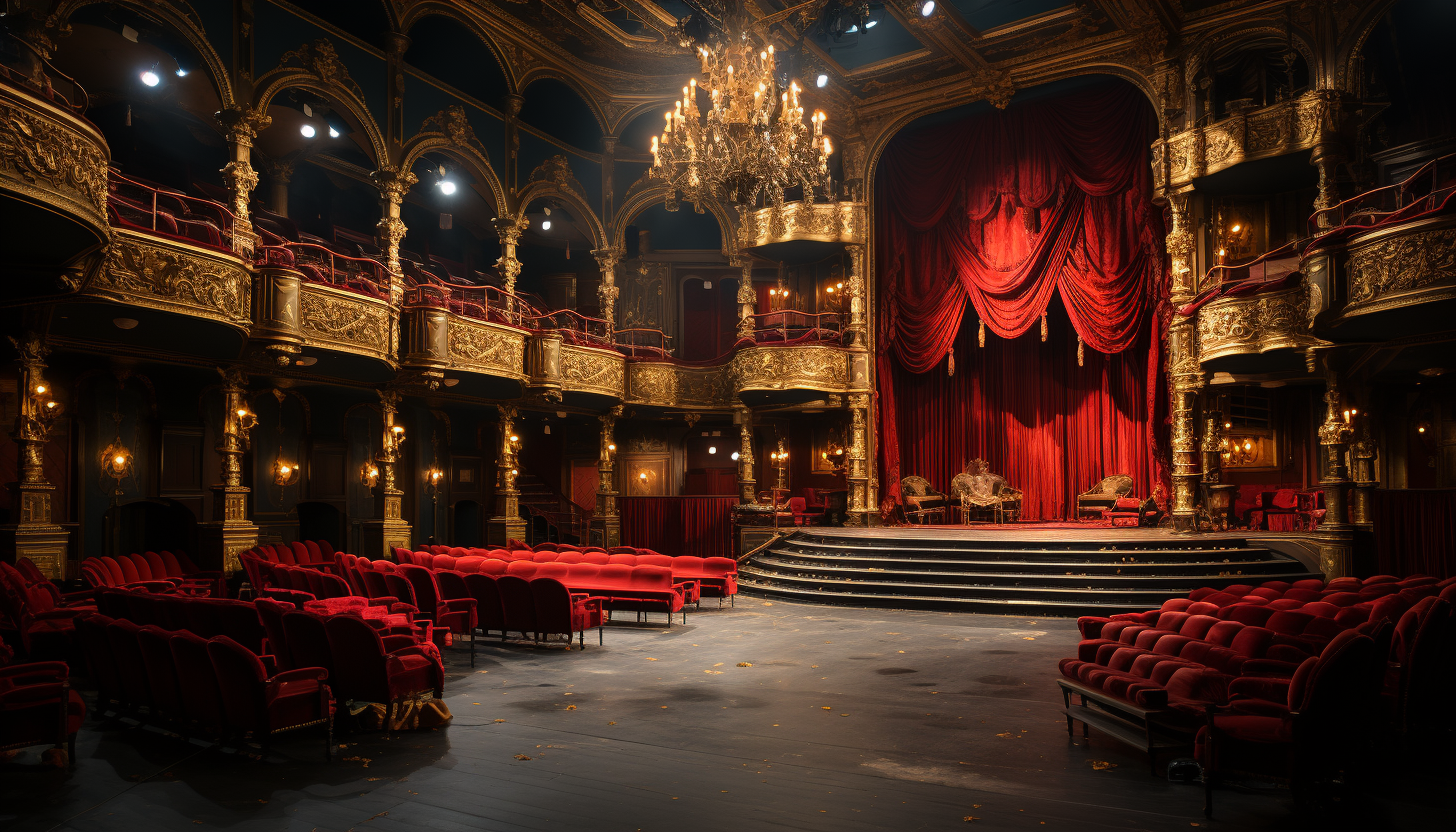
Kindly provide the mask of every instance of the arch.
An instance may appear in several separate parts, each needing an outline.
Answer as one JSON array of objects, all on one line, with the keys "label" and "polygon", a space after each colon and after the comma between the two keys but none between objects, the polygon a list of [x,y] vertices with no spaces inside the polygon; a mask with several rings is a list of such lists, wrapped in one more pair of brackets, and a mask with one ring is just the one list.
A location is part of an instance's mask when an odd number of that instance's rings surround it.
[{"label": "arch", "polygon": [[529,90],[530,85],[539,81],[550,80],[558,82],[567,87],[581,99],[595,118],[598,128],[607,136],[607,117],[604,110],[595,98],[580,81],[570,76],[560,73],[545,65],[530,68],[519,80],[520,95],[524,96]]},{"label": "arch", "polygon": [[86,6],[99,4],[122,7],[169,27],[188,41],[202,59],[208,76],[212,82],[222,108],[231,109],[237,104],[228,69],[209,41],[200,21],[188,10],[184,11],[170,4],[148,0],[63,0],[52,15],[58,28],[65,28],[74,12]]},{"label": "arch", "polygon": [[326,97],[348,110],[365,132],[373,152],[375,165],[381,169],[388,165],[390,157],[383,133],[364,103],[362,91],[352,79],[328,39],[322,38],[283,55],[279,66],[258,77],[251,109],[264,114],[272,100],[284,90],[294,88],[308,89]]},{"label": "arch", "polygon": [[[650,208],[665,201],[668,194],[665,185],[655,182],[640,187],[636,184],[630,189],[618,211],[611,230],[611,245],[616,248],[624,248],[626,229],[634,219]],[[737,237],[737,224],[727,208],[718,200],[709,200],[704,209],[718,221],[723,237],[722,251],[725,256],[731,258],[738,254]]]},{"label": "arch", "polygon": [[1323,68],[1313,45],[1301,30],[1288,28],[1282,19],[1267,18],[1262,20],[1246,22],[1238,26],[1214,31],[1200,40],[1197,47],[1188,57],[1186,63],[1186,74],[1189,79],[1196,77],[1214,58],[1237,53],[1251,47],[1251,42],[1262,36],[1272,41],[1287,42],[1304,58],[1309,69],[1312,85],[1317,77],[1321,77]]},{"label": "arch", "polygon": [[1336,53],[1333,57],[1335,64],[1332,70],[1332,82],[1335,88],[1349,92],[1355,84],[1352,74],[1356,69],[1366,41],[1375,27],[1395,5],[1395,0],[1382,0],[1361,10],[1353,22],[1346,29],[1346,36],[1338,43]]},{"label": "arch", "polygon": [[538,198],[555,197],[570,207],[576,215],[586,219],[590,228],[593,249],[606,249],[609,238],[605,227],[583,194],[579,184],[572,175],[565,157],[559,155],[546,161],[532,173],[525,188],[517,195],[515,209],[511,214],[524,226],[527,207]]},{"label": "arch", "polygon": [[653,113],[657,116],[656,121],[660,125],[664,106],[671,110],[671,103],[669,102],[665,105],[663,101],[655,101],[637,105],[626,111],[611,125],[610,134],[621,138],[624,128],[631,125],[640,118]]},{"label": "arch", "polygon": [[473,173],[488,185],[494,198],[494,207],[498,218],[509,213],[509,202],[505,190],[490,161],[486,150],[475,136],[462,106],[453,105],[425,120],[420,130],[403,146],[397,168],[402,171],[411,170],[414,164],[427,153],[438,152],[451,156],[471,168]]},{"label": "arch", "polygon": [[427,17],[440,16],[459,23],[484,44],[499,65],[506,80],[509,94],[516,95],[523,88],[515,71],[508,60],[506,52],[491,34],[474,18],[461,12],[462,5],[448,0],[426,0],[408,7],[398,19],[397,30],[408,36],[413,27]]}]

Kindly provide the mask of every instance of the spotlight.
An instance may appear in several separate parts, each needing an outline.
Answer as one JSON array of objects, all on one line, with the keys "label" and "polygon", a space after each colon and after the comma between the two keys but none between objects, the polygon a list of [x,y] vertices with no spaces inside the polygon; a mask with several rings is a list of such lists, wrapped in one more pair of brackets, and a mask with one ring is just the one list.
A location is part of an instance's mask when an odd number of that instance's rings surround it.
[{"label": "spotlight", "polygon": [[934,13],[936,6],[935,0],[926,0],[920,7],[920,13],[922,17],[928,17]]},{"label": "spotlight", "polygon": [[148,70],[141,73],[140,78],[143,83],[149,87],[156,87],[160,82],[160,76],[154,71]]},{"label": "spotlight", "polygon": [[870,19],[865,25],[865,30],[875,27],[878,23],[878,19]]},{"label": "spotlight", "polygon": [[731,459],[734,461],[738,461],[740,457],[740,453],[736,451],[731,454]]},{"label": "spotlight", "polygon": [[328,129],[328,133],[330,138],[339,138],[341,134],[334,126],[330,125]]},{"label": "spotlight", "polygon": [[816,77],[816,86],[823,89],[827,84],[829,80],[827,74],[821,73]]},{"label": "spotlight", "polygon": [[544,231],[548,231],[552,228],[552,224],[550,220],[543,220],[541,224],[541,229]]},{"label": "spotlight", "polygon": [[316,130],[311,124],[305,124],[300,127],[300,132],[303,137],[310,139],[314,138],[316,134]]},{"label": "spotlight", "polygon": [[715,446],[711,446],[708,448],[708,452],[711,456],[711,454],[716,454],[717,450]]},{"label": "spotlight", "polygon": [[175,73],[177,77],[185,77],[189,74],[187,70],[179,66],[176,70]]},{"label": "spotlight", "polygon": [[453,181],[447,180],[443,180],[438,183],[438,186],[442,194],[449,196],[456,193],[457,187]]}]

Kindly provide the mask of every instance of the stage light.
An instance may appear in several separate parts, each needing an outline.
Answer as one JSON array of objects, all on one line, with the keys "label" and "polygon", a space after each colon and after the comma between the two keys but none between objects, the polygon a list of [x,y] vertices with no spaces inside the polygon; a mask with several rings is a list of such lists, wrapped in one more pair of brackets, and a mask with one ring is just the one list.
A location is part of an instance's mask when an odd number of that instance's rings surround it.
[{"label": "stage light", "polygon": [[716,454],[717,450],[715,446],[711,446],[708,448],[708,452],[711,456],[711,454]]},{"label": "stage light", "polygon": [[453,195],[457,190],[457,186],[453,181],[447,180],[441,180],[438,184],[441,193],[447,196]]},{"label": "stage light", "polygon": [[1241,224],[1236,223],[1231,227],[1230,231],[1235,234],[1239,233],[1242,229]]},{"label": "stage light", "polygon": [[328,131],[330,138],[339,138],[341,134],[334,126],[330,125]]},{"label": "stage light", "polygon": [[543,220],[541,224],[541,229],[544,231],[548,231],[552,228],[552,224],[550,220]]},{"label": "stage light", "polygon": [[738,461],[740,457],[740,453],[735,451],[731,454],[730,458],[734,461]]},{"label": "stage light", "polygon": [[878,19],[870,19],[865,25],[866,30],[873,28],[878,24]]},{"label": "stage light", "polygon": [[821,73],[816,77],[816,86],[823,89],[827,84],[829,80],[827,74]]},{"label": "stage light", "polygon": [[187,70],[179,66],[176,70],[175,73],[177,77],[185,77],[189,74]]},{"label": "stage light", "polygon": [[920,6],[920,13],[922,17],[928,17],[934,13],[936,6],[935,0],[927,0]]},{"label": "stage light", "polygon": [[305,124],[300,127],[300,132],[303,137],[310,139],[314,138],[316,134],[316,129],[311,125]]},{"label": "stage light", "polygon": [[148,70],[141,73],[140,78],[143,83],[149,87],[156,87],[160,82],[160,76],[154,71]]}]

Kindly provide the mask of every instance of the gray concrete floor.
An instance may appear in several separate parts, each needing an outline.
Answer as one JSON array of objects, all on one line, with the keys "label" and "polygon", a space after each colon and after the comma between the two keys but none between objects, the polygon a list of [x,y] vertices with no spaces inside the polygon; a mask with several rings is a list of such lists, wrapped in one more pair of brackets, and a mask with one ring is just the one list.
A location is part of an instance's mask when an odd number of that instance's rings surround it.
[{"label": "gray concrete floor", "polygon": [[[9,832],[52,829],[414,830],[739,830],[1002,829],[1061,830],[1286,829],[1301,826],[1287,792],[1270,795],[1221,791],[1216,821],[1202,818],[1201,788],[1152,777],[1144,757],[1102,738],[1068,740],[1060,710],[1056,662],[1076,650],[1073,620],[819,607],[741,597],[737,607],[690,612],[686,627],[609,626],[603,648],[590,635],[586,651],[481,644],[473,671],[463,650],[450,649],[447,700],[456,720],[444,731],[343,737],[334,763],[323,763],[318,734],[284,740],[263,760],[200,746],[122,722],[89,720],[80,737],[77,770],[69,775],[36,767],[34,751],[0,767],[0,827]],[[1435,830],[1455,817],[1450,795],[1403,780],[1352,810],[1353,828]]]}]

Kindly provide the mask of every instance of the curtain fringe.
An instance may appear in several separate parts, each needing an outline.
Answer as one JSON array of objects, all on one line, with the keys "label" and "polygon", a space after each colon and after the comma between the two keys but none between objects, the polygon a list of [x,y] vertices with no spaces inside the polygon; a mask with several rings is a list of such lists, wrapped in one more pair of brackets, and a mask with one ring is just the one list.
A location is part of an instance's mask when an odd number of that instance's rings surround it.
[{"label": "curtain fringe", "polygon": [[979,321],[978,338],[978,346],[984,349],[986,338],[986,329],[984,320]]},{"label": "curtain fringe", "polygon": [[1044,311],[1041,316],[1040,321],[1040,339],[1042,342],[1046,342],[1048,338],[1048,326],[1047,313]]},{"label": "curtain fringe", "polygon": [[1084,343],[1082,337],[1078,333],[1077,340],[1077,363],[1079,367],[1084,366]]}]

